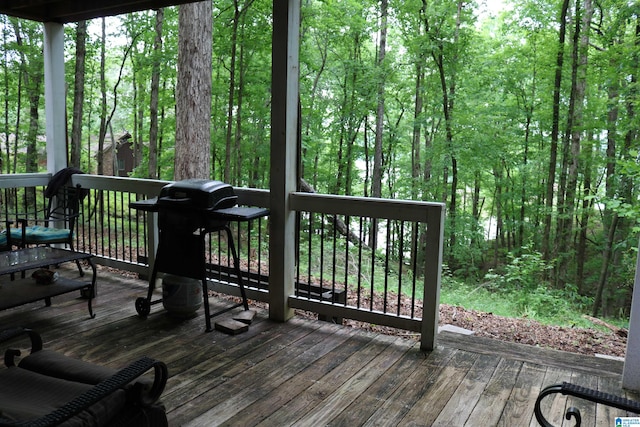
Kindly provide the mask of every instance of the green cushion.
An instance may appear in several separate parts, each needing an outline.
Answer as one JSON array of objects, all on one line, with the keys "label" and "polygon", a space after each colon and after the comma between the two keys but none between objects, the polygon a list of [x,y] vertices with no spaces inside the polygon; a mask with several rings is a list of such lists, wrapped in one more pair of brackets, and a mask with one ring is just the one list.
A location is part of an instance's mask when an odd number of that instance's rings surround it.
[{"label": "green cushion", "polygon": [[[66,242],[70,240],[71,232],[69,229],[60,229],[35,225],[36,226],[30,226],[25,228],[25,244],[49,243]],[[11,228],[11,238],[18,242],[22,239],[22,228]]]}]

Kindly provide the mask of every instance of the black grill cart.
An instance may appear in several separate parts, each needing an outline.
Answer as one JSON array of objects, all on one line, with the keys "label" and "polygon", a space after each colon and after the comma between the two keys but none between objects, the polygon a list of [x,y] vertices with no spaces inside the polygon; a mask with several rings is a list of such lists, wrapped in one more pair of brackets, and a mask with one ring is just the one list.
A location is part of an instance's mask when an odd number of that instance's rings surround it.
[{"label": "black grill cart", "polygon": [[[255,207],[236,207],[237,198],[231,185],[218,181],[190,179],[169,184],[162,188],[157,198],[132,203],[130,207],[149,212],[157,212],[159,237],[155,260],[150,278],[147,298],[139,297],[135,303],[136,310],[140,316],[145,317],[150,313],[151,306],[160,303],[162,299],[152,300],[153,293],[158,273],[163,273],[201,280],[205,313],[206,331],[212,331],[211,318],[241,306],[248,311],[248,303],[240,269],[239,260],[229,223],[248,221],[269,215],[268,209]],[[225,231],[227,235],[228,244],[233,260],[233,264],[243,302],[211,314],[209,305],[206,266],[205,238],[208,234]]]}]

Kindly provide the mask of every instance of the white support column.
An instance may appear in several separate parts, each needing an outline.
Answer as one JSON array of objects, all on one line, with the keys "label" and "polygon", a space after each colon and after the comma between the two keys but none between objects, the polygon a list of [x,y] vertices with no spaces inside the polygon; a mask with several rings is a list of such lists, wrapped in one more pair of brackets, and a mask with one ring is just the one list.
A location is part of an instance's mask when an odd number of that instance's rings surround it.
[{"label": "white support column", "polygon": [[294,291],[295,257],[295,212],[289,208],[289,193],[296,191],[297,169],[296,155],[299,81],[299,48],[300,0],[273,0],[272,73],[272,97],[270,167],[270,200],[269,315],[272,320],[285,321],[293,316],[293,311],[288,305],[288,298]]},{"label": "white support column", "polygon": [[640,391],[640,244],[637,257],[635,277],[628,336],[627,346],[622,381],[623,388],[636,391]]},{"label": "white support column", "polygon": [[62,24],[54,23],[44,23],[44,66],[45,98],[47,172],[54,173],[66,167],[67,163],[66,131],[65,118],[65,79],[64,56],[64,28]]}]

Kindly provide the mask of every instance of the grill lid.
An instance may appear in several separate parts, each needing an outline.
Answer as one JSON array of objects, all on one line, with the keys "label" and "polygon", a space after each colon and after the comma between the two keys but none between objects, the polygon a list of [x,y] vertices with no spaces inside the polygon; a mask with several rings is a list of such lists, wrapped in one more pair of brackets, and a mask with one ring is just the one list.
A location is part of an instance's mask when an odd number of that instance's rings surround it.
[{"label": "grill lid", "polygon": [[163,187],[160,192],[157,203],[160,209],[167,207],[179,207],[184,209],[207,210],[214,210],[234,207],[237,203],[237,198],[231,185],[219,181],[200,179],[188,179],[169,184]]}]

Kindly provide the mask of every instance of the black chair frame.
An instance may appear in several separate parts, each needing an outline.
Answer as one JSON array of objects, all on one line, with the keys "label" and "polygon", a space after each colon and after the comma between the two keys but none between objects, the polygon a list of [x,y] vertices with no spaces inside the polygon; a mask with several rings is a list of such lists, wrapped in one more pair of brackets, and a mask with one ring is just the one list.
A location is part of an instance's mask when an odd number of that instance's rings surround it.
[{"label": "black chair frame", "polygon": [[[154,370],[154,381],[149,389],[137,388],[139,402],[138,405],[150,405],[157,401],[164,389],[168,375],[167,367],[164,363],[148,357],[142,357],[111,376],[103,380],[69,402],[44,416],[36,419],[15,421],[3,418],[0,413],[0,427],[9,426],[39,426],[46,427],[59,425],[85,410],[114,392],[130,384],[150,370]],[[18,338],[23,335],[28,336],[31,342],[31,354],[42,350],[43,344],[40,334],[30,329],[18,327],[0,332],[0,343]],[[20,350],[8,349],[5,353],[5,365],[14,369],[22,369],[15,366],[15,358],[20,356]]]},{"label": "black chair frame", "polygon": [[[542,415],[541,402],[546,396],[559,393],[570,396],[623,410],[629,412],[640,414],[640,402],[633,401],[622,397],[606,393],[565,382],[558,384],[548,386],[541,391],[536,401],[534,411],[535,416],[539,424],[544,427],[553,427],[553,425]],[[576,427],[580,427],[582,423],[580,411],[576,407],[572,406],[566,410],[565,416],[566,420],[575,419]]]},{"label": "black chair frame", "polygon": [[[79,187],[65,186],[58,187],[56,192],[48,197],[48,202],[43,214],[43,219],[35,218],[37,219],[17,218],[19,224],[22,231],[20,246],[39,245],[64,244],[68,246],[70,250],[74,251],[74,233],[78,219],[81,214],[81,202],[85,195],[87,190]],[[43,240],[34,239],[30,237],[30,225],[37,225],[41,224],[46,228],[51,228],[55,224],[62,224],[62,228],[69,231],[68,235],[60,238]],[[76,262],[80,275],[84,275],[82,267],[79,261]]]}]

